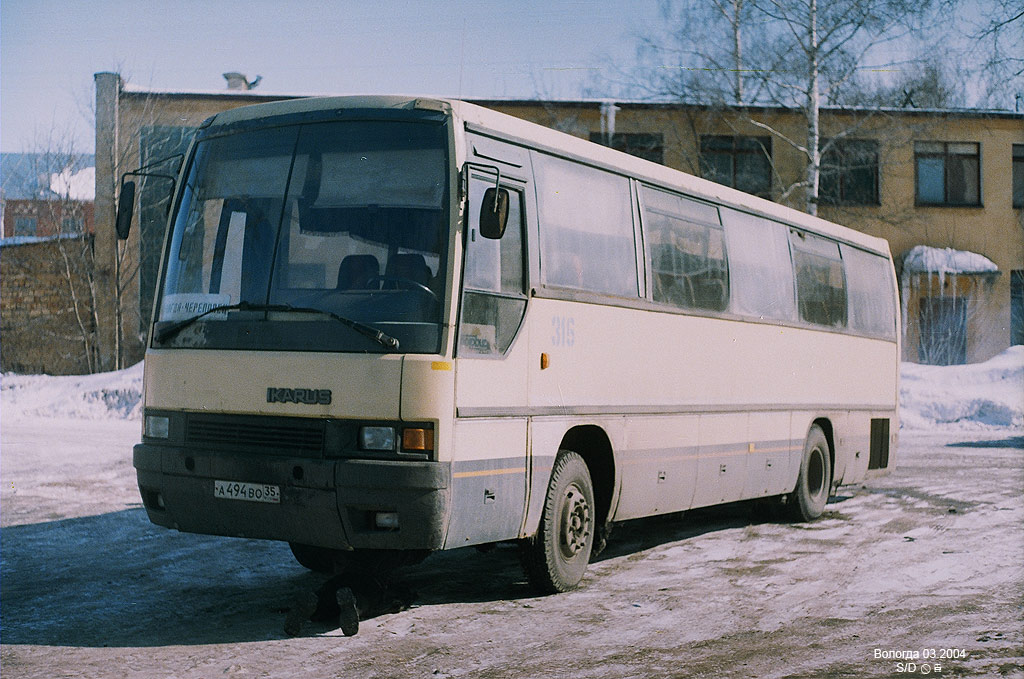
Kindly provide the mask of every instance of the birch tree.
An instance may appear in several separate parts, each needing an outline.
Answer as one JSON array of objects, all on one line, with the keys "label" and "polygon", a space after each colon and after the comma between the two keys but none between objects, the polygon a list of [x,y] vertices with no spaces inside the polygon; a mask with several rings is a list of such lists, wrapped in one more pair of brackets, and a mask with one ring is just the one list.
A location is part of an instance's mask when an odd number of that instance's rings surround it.
[{"label": "birch tree", "polygon": [[[774,139],[795,149],[806,162],[802,176],[779,187],[777,198],[783,202],[802,191],[804,209],[811,214],[817,214],[822,154],[857,129],[843,130],[823,142],[821,128],[822,106],[850,103],[850,93],[863,91],[864,72],[897,68],[897,45],[912,36],[928,13],[929,1],[891,0],[711,0],[708,4],[697,0],[666,0],[661,9],[669,35],[657,34],[640,39],[641,54],[655,62],[648,85],[639,88],[649,96],[693,104],[705,104],[729,110],[732,117],[764,131]],[[751,113],[751,106],[779,106],[800,113],[805,133],[794,136]]]}]

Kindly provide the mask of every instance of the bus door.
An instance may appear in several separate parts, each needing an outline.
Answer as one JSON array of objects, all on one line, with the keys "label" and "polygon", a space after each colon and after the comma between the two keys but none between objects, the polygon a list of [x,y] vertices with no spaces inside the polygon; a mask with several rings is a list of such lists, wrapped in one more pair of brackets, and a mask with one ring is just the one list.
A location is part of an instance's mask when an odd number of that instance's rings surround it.
[{"label": "bus door", "polygon": [[520,534],[526,504],[528,469],[528,427],[527,408],[528,342],[521,338],[527,302],[524,240],[526,183],[502,176],[500,189],[509,192],[507,228],[500,239],[483,238],[478,227],[484,193],[498,182],[494,168],[468,166],[468,199],[464,233],[465,252],[456,362],[456,415],[452,478],[452,510],[445,548],[517,538]]}]

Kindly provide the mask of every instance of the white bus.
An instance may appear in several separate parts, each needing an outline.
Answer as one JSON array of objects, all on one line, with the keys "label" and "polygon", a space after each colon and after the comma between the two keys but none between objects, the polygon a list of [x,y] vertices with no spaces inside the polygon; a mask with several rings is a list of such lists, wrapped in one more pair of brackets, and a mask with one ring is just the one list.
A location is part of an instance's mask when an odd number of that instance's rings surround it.
[{"label": "white bus", "polygon": [[575,588],[612,522],[755,498],[776,498],[798,521],[819,517],[832,490],[888,468],[895,447],[899,343],[895,275],[886,242],[680,172],[465,102],[391,97],[343,97],[261,104],[220,113],[203,124],[181,170],[166,238],[145,367],[144,432],[133,453],[140,491],[151,522],[185,532],[288,541],[299,563],[320,570],[366,555],[402,557],[473,545],[519,540],[530,582],[544,592]]}]

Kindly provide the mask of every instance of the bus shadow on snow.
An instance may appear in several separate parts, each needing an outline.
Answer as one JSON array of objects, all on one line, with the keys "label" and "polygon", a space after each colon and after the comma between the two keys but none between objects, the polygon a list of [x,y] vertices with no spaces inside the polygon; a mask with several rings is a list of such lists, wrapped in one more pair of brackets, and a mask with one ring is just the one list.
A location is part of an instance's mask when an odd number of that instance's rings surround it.
[{"label": "bus shadow on snow", "polygon": [[[399,575],[400,584],[411,589],[415,595],[413,606],[452,603],[475,603],[537,597],[537,593],[529,586],[520,564],[518,545],[510,543],[484,547],[484,553],[473,547],[433,554],[420,565],[402,570]],[[753,523],[773,523],[781,520],[756,503],[739,502],[680,513],[637,519],[616,524],[604,550],[592,560],[592,564],[632,555],[660,546],[723,530],[745,527]],[[830,500],[830,504],[847,498],[839,497]]]},{"label": "bus shadow on snow", "polygon": [[[318,589],[328,576],[311,573],[295,563],[285,543],[184,534],[151,525],[142,509],[130,509],[108,514],[3,528],[0,558],[0,598],[3,602],[2,635],[4,644],[80,647],[136,647],[230,643],[284,638],[283,625],[287,613],[303,593]],[[421,564],[399,570],[394,580],[413,593],[412,606],[509,600],[536,597],[522,573],[517,546],[508,543],[482,553],[473,547],[434,554]],[[738,503],[673,515],[634,520],[616,526],[606,548],[594,561],[613,559],[703,534],[775,519],[758,516],[749,503]],[[323,632],[327,627],[311,624],[308,633]]]},{"label": "bus shadow on snow", "polygon": [[130,509],[101,515],[2,528],[0,560],[0,598],[3,602],[2,639],[4,644],[85,647],[136,647],[224,643],[280,638],[284,613],[298,591],[316,585],[317,579],[292,560],[287,544],[273,542],[222,538],[185,534],[153,526],[142,509]]}]

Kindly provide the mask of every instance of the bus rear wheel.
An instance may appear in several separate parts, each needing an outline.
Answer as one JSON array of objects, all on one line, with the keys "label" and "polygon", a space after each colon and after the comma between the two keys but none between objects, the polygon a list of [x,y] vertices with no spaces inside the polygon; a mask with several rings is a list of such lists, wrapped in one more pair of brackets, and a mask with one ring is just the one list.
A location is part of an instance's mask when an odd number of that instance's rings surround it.
[{"label": "bus rear wheel", "polygon": [[590,559],[594,543],[596,522],[593,485],[589,470],[582,457],[573,451],[561,450],[556,457],[537,534],[522,544],[522,560],[525,572],[532,586],[538,590],[547,593],[565,592],[574,589],[582,579]]},{"label": "bus rear wheel", "polygon": [[797,484],[790,496],[786,506],[791,519],[798,521],[810,521],[820,517],[823,512],[830,493],[832,473],[828,441],[822,429],[814,424],[810,429],[804,447]]}]

